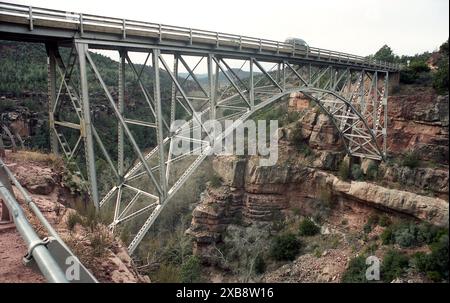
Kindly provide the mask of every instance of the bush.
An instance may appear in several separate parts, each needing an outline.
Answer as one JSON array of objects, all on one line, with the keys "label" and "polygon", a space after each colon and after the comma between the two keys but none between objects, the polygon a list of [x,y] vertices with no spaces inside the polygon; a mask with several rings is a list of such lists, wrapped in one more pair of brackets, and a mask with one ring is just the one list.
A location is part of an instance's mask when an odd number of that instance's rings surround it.
[{"label": "bush", "polygon": [[361,169],[360,165],[357,164],[353,164],[352,166],[351,173],[354,180],[362,180],[363,178],[363,173]]},{"label": "bush", "polygon": [[395,243],[399,244],[402,247],[411,247],[419,245],[417,240],[416,233],[416,227],[413,225],[411,225],[405,228],[401,229],[400,229],[395,232]]},{"label": "bush", "polygon": [[304,218],[300,223],[299,228],[299,234],[302,236],[311,236],[315,235],[320,232],[320,227],[316,225],[313,221],[308,218]]},{"label": "bush", "polygon": [[391,250],[386,253],[383,259],[382,265],[380,270],[381,274],[381,278],[386,282],[390,282],[396,278],[402,275],[409,264],[409,259],[406,255],[395,250]]},{"label": "bush", "polygon": [[438,68],[437,72],[433,75],[433,86],[436,90],[438,93],[443,94],[448,93],[449,81],[449,68],[448,57],[445,63],[438,64]]},{"label": "bush", "polygon": [[410,64],[409,68],[410,68],[412,72],[417,73],[429,72],[430,70],[428,66],[425,61],[421,60],[414,60],[410,62]]},{"label": "bush", "polygon": [[381,227],[386,227],[390,225],[391,224],[391,220],[390,220],[389,216],[388,216],[385,214],[381,216],[378,223]]},{"label": "bush", "polygon": [[417,153],[413,151],[409,151],[411,152],[407,152],[403,158],[401,164],[402,166],[406,166],[412,169],[418,167],[420,163],[420,161],[419,157]]},{"label": "bush", "polygon": [[385,245],[393,244],[395,243],[395,239],[394,234],[392,228],[389,227],[385,229],[380,236],[381,240],[382,240],[382,244]]},{"label": "bush", "polygon": [[217,188],[221,186],[222,185],[222,181],[221,177],[215,174],[211,177],[210,182],[210,183],[213,188]]},{"label": "bush", "polygon": [[258,274],[263,274],[265,272],[266,268],[266,264],[263,257],[260,255],[258,255],[255,260],[254,267],[255,273]]},{"label": "bush", "polygon": [[154,276],[151,277],[152,281],[159,283],[176,283],[180,282],[180,268],[172,264],[168,264],[162,263],[159,267],[157,271]]},{"label": "bush", "polygon": [[373,228],[374,227],[370,224],[366,223],[363,227],[363,230],[365,234],[367,234],[371,232]]},{"label": "bush", "polygon": [[273,241],[270,252],[271,256],[276,260],[281,261],[283,260],[288,261],[293,261],[298,254],[300,250],[301,244],[294,234],[285,234],[275,237]]},{"label": "bush", "polygon": [[349,264],[342,277],[342,282],[347,283],[359,283],[368,282],[366,279],[365,275],[367,267],[366,262],[365,264],[366,257],[362,255],[361,255],[350,260]]},{"label": "bush", "polygon": [[350,172],[349,167],[346,161],[342,161],[339,166],[338,174],[341,179],[345,181],[349,179],[350,175]]},{"label": "bush", "polygon": [[71,212],[70,212],[67,218],[67,228],[71,231],[75,228],[76,224],[82,224],[83,220],[82,218],[77,212],[73,211]]},{"label": "bush", "polygon": [[11,100],[0,100],[0,112],[5,112],[7,111],[14,110],[16,105],[15,106],[15,102]]},{"label": "bush", "polygon": [[92,248],[93,256],[98,257],[102,257],[104,254],[110,243],[109,235],[106,233],[101,231],[97,231],[90,234],[89,237],[91,248]]},{"label": "bush", "polygon": [[422,223],[418,224],[412,223],[407,224],[405,223],[400,223],[386,228],[381,235],[382,243],[386,245],[389,244],[398,244],[403,247],[412,247],[436,243],[443,236],[449,234],[447,229],[435,226],[428,223]]},{"label": "bush", "polygon": [[369,164],[366,172],[366,176],[368,180],[373,180],[377,179],[378,175],[378,165],[372,162],[372,163]]},{"label": "bush", "polygon": [[434,281],[439,281],[443,279],[448,280],[449,276],[449,266],[448,262],[449,250],[449,240],[448,235],[443,234],[436,242],[431,245],[431,253],[427,254],[420,252],[416,253],[413,257],[413,262],[416,268],[420,271],[426,273],[429,278]]},{"label": "bush", "polygon": [[195,283],[200,281],[201,274],[201,270],[200,261],[197,256],[190,256],[182,265],[180,275],[181,273],[181,282],[184,283]]}]

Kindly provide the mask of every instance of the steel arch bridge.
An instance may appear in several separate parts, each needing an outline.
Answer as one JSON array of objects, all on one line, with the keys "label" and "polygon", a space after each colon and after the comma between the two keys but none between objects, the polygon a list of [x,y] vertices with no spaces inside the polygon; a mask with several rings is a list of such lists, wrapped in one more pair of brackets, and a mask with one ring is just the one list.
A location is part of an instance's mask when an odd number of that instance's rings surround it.
[{"label": "steel arch bridge", "polygon": [[[301,92],[315,103],[328,115],[338,131],[349,155],[358,157],[382,160],[386,155],[387,103],[389,74],[398,72],[400,66],[344,53],[268,40],[151,23],[0,3],[0,34],[6,39],[45,43],[48,56],[48,77],[49,117],[52,151],[63,155],[69,164],[75,166],[80,177],[87,180],[87,189],[96,208],[112,207],[113,216],[110,228],[135,220],[139,226],[127,250],[132,254],[162,210],[210,153],[212,148],[211,141],[223,140],[254,113],[295,92]],[[91,88],[94,81],[101,88],[106,105],[117,128],[117,137],[113,138],[107,133],[99,133],[93,110],[99,98],[93,98]],[[188,120],[184,126],[197,124],[199,128],[205,128],[205,122],[211,118],[221,121],[234,120],[222,132],[213,138],[192,139],[183,127],[170,128],[174,121],[181,118]],[[116,53],[118,57],[116,83],[107,85],[89,50],[106,50]],[[127,117],[127,77],[131,73],[148,113],[145,120]],[[130,126],[151,130],[156,138],[156,146],[144,150]],[[173,157],[171,152],[176,140],[187,140],[197,146],[197,153],[191,152]],[[98,190],[97,177],[106,173],[114,175],[114,186],[103,194]],[[162,98],[161,78],[170,79],[171,89],[170,98]],[[125,149],[128,143],[137,160],[127,167]],[[108,164],[108,171],[96,171],[96,157],[102,157]],[[76,132],[78,138],[75,143],[66,140],[67,131]],[[105,137],[116,147],[116,154],[111,154],[105,144]],[[139,66],[133,62],[133,56],[140,56],[145,62]],[[206,77],[200,75],[198,70],[206,70]],[[60,48],[69,49],[65,57]],[[80,153],[85,163],[76,160]]]}]

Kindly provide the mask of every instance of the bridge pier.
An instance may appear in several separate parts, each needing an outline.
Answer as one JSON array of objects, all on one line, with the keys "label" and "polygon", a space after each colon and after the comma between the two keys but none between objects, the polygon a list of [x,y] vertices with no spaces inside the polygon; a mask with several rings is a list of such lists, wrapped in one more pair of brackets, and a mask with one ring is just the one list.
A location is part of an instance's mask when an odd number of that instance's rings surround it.
[{"label": "bridge pier", "polygon": [[99,198],[97,182],[96,163],[96,159],[94,149],[94,145],[91,122],[91,114],[89,98],[88,83],[86,61],[86,54],[88,50],[88,45],[83,43],[76,43],[75,47],[78,53],[79,67],[80,79],[81,93],[82,113],[83,113],[81,121],[80,121],[82,128],[81,132],[83,135],[85,146],[86,163],[88,174],[88,178],[90,185],[90,192],[94,205],[97,210],[99,209]]}]

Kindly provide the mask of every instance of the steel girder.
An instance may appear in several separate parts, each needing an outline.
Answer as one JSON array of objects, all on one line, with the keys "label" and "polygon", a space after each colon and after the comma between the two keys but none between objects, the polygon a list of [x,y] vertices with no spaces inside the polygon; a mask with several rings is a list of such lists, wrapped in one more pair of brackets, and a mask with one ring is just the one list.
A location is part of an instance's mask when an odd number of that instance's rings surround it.
[{"label": "steel girder", "polygon": [[[359,157],[380,160],[386,157],[387,97],[388,72],[358,69],[337,65],[315,64],[311,62],[302,63],[285,59],[264,61],[253,56],[237,59],[209,52],[194,54],[198,64],[192,65],[192,53],[185,54],[181,51],[167,52],[157,47],[148,50],[146,59],[140,70],[133,62],[126,47],[116,48],[119,53],[117,88],[117,94],[112,94],[111,85],[106,85],[100,72],[90,54],[87,43],[76,41],[65,62],[55,45],[48,45],[49,67],[49,117],[52,134],[52,147],[55,152],[61,151],[65,158],[75,166],[80,177],[87,176],[87,189],[95,205],[103,210],[112,202],[112,213],[111,228],[137,218],[138,229],[128,247],[129,252],[133,253],[163,209],[213,149],[211,142],[222,141],[255,112],[274,103],[291,94],[299,92],[316,104],[330,119],[336,128],[349,155]],[[94,77],[101,88],[108,108],[112,113],[117,126],[117,156],[111,155],[104,143],[105,138],[111,141],[109,134],[98,133],[92,113],[94,98],[90,98],[89,83]],[[127,117],[126,90],[126,68],[132,74],[141,94],[143,106],[148,109],[148,119],[144,120]],[[205,122],[210,119],[233,120],[223,131],[212,138],[205,135],[198,140],[191,138],[184,127],[192,126],[194,130],[206,130]],[[114,175],[114,184],[109,191],[101,193],[97,187],[97,177],[105,172],[96,171],[95,160],[101,156],[108,164],[108,173]],[[154,130],[156,141],[154,145],[142,148],[130,126]],[[176,156],[172,155],[173,145],[184,140],[193,145],[195,150]],[[161,80],[162,75],[172,83],[170,96],[166,101],[162,99]],[[75,142],[67,142],[64,133],[64,129],[78,132],[79,136]],[[125,144],[133,151],[136,161],[126,166]],[[196,70],[202,64],[206,65],[207,81],[201,81]],[[187,120],[185,124],[171,129],[172,122],[181,118]],[[74,161],[81,150],[84,146],[84,159]],[[185,72],[184,80],[180,75],[181,67]],[[174,62],[172,66],[167,62],[168,58]],[[151,72],[144,68],[151,64]],[[220,82],[220,78],[226,80],[226,85]],[[67,116],[68,107],[73,113]],[[60,76],[58,85],[56,70]]]}]

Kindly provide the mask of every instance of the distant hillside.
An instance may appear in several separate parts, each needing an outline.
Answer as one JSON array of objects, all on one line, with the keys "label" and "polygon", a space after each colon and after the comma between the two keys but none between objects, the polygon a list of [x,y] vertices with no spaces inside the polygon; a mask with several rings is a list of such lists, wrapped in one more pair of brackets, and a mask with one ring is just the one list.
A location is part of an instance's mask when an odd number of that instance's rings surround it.
[{"label": "distant hillside", "polygon": [[[241,70],[237,68],[232,68],[233,72],[242,80],[246,79],[250,76],[250,72]],[[208,85],[208,75],[209,74],[206,73],[202,74],[196,74],[196,75],[198,79],[201,84]],[[224,86],[229,84],[229,82],[224,73],[221,72],[219,75],[219,84],[220,86]],[[187,73],[179,73],[179,77],[181,77],[185,78],[189,74]],[[227,72],[228,75],[235,81],[236,81],[233,76],[231,72]],[[259,74],[261,73],[255,71],[254,74]]]},{"label": "distant hillside", "polygon": [[[28,43],[0,40],[0,64],[1,68],[0,77],[0,94],[17,97],[25,93],[47,93],[47,57],[44,44],[34,43]],[[103,79],[107,85],[112,87],[117,86],[118,63],[107,56],[95,53],[91,53],[92,58],[96,64]],[[138,87],[133,73],[130,67],[126,67],[126,72],[127,90],[134,92]],[[169,76],[165,71],[161,70],[161,85],[164,93],[170,86],[170,80]],[[148,76],[151,72],[152,68],[147,66],[143,78],[150,86],[152,82]],[[89,83],[94,91],[100,91],[100,87],[96,80]],[[63,59],[68,55],[69,49],[64,49],[60,49]],[[141,67],[141,65],[136,64],[137,69]]]}]

